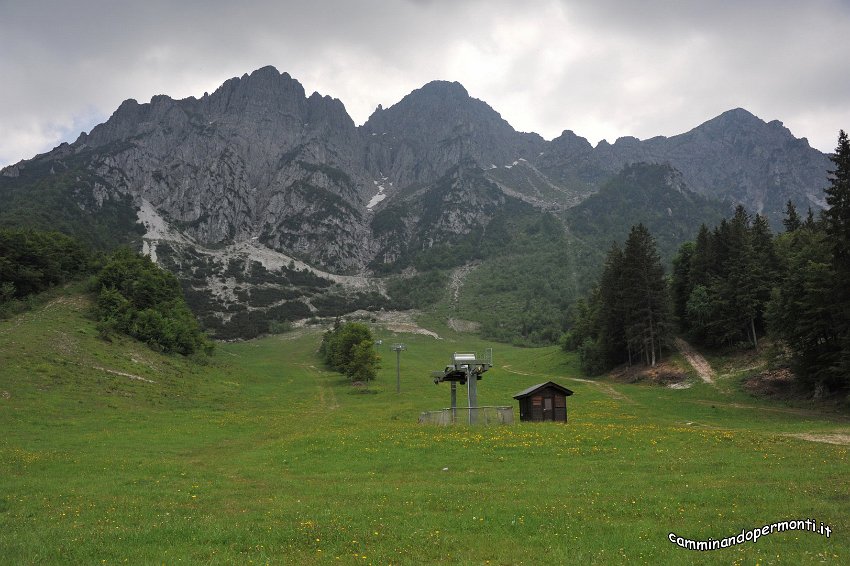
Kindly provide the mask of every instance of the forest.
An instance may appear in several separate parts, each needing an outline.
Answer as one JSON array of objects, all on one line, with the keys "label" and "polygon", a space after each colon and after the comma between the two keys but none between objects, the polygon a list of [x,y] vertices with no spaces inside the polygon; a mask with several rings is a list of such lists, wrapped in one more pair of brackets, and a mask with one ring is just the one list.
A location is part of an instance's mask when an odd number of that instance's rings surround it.
[{"label": "forest", "polygon": [[141,340],[156,350],[187,355],[197,352],[212,352],[212,346],[185,301],[180,284],[175,276],[154,264],[150,258],[121,247],[108,255],[92,252],[76,239],[57,232],[6,229],[0,231],[0,318],[7,318],[29,309],[38,295],[55,287],[87,279],[87,286],[96,303],[92,313],[102,338],[109,340],[116,334],[125,334]]},{"label": "forest", "polygon": [[75,239],[57,232],[46,232],[24,229],[1,229],[0,234],[0,319],[25,309],[29,298],[52,287],[78,278],[90,271],[92,258],[90,253]]},{"label": "forest", "polygon": [[772,363],[790,366],[802,387],[818,397],[850,388],[850,265],[850,146],[846,132],[841,130],[825,194],[828,208],[816,217],[810,208],[804,220],[791,202],[787,202],[783,233],[774,236],[766,219],[758,214],[752,216],[740,205],[730,219],[725,219],[711,229],[702,224],[695,241],[683,243],[673,261],[672,276],[665,277],[654,240],[643,224],[633,227],[623,249],[615,244],[608,254],[603,272],[589,296],[578,303],[571,330],[565,335],[564,348],[579,351],[584,370],[596,375],[623,363],[642,363],[653,365],[677,328],[695,343],[714,348],[738,349],[759,347],[759,336],[769,336],[775,343]]}]

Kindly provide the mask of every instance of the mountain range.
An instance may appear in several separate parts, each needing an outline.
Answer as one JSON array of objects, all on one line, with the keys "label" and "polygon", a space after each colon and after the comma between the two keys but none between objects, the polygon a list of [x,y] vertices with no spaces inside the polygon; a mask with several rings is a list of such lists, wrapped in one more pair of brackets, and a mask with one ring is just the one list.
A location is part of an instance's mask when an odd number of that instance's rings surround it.
[{"label": "mountain range", "polygon": [[[218,323],[294,304],[282,317],[374,307],[392,304],[383,276],[401,277],[476,264],[484,274],[491,259],[512,254],[526,257],[557,242],[569,249],[573,283],[567,296],[579,295],[600,251],[640,220],[663,231],[667,258],[678,243],[693,237],[700,221],[713,222],[739,204],[779,225],[788,199],[802,210],[822,208],[830,160],[775,120],[767,123],[743,109],[730,110],[680,135],[643,140],[627,137],[594,146],[568,129],[549,142],[537,134],[518,132],[485,102],[472,98],[459,82],[431,81],[388,108],[378,107],[362,126],[356,126],[340,100],[314,93],[308,97],[299,81],[269,66],[226,82],[212,94],[177,100],[159,94],[146,104],[127,99],[106,122],[51,151],[0,170],[0,225],[58,228],[103,247],[134,241],[181,275],[189,292],[211,291],[216,301],[196,300]],[[330,284],[306,286],[301,294],[284,293],[298,273],[308,272]],[[256,289],[276,287],[282,295],[267,294],[264,306],[251,305],[250,277],[260,277]],[[254,264],[279,275],[277,282],[250,273]],[[358,291],[360,299],[331,291],[340,286]],[[243,258],[240,268],[229,266],[233,258]]]}]

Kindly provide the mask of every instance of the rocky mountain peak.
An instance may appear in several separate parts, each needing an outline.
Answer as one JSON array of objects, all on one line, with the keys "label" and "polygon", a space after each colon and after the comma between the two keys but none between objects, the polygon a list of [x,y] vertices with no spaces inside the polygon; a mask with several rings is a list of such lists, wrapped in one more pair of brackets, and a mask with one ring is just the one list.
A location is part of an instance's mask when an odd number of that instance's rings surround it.
[{"label": "rocky mountain peak", "polygon": [[286,73],[281,74],[273,67],[267,66],[241,77],[228,80],[204,101],[209,112],[217,114],[264,115],[270,119],[280,114],[297,115],[302,113],[306,102],[306,95],[302,85]]},{"label": "rocky mountain peak", "polygon": [[424,132],[424,128],[436,129],[434,135],[442,135],[446,129],[450,131],[460,124],[470,125],[478,121],[501,122],[501,126],[513,130],[508,123],[501,119],[500,115],[482,101],[470,97],[467,91],[459,82],[433,81],[409,93],[397,103],[386,109],[380,106],[364,125],[364,129],[370,133],[379,129],[383,132],[387,127],[404,128],[413,127]]},{"label": "rocky mountain peak", "polygon": [[483,101],[473,98],[459,82],[433,81],[409,94],[390,108],[379,107],[362,127],[367,143],[366,166],[375,173],[388,174],[394,183],[433,182],[459,163],[472,162],[483,168],[510,163],[519,158],[531,158],[545,142],[539,135],[516,132],[496,111]]},{"label": "rocky mountain peak", "polygon": [[[631,163],[669,164],[682,174],[672,180],[708,197],[743,203],[751,210],[770,214],[775,224],[789,198],[801,207],[820,203],[829,159],[789,132],[779,121],[765,122],[742,108],[730,110],[681,135],[640,140],[629,136],[594,146],[568,129],[549,143],[537,134],[518,133],[494,108],[471,96],[460,82],[431,81],[385,109],[381,104],[365,124],[357,128],[340,100],[314,92],[307,96],[303,85],[289,75],[269,66],[227,81],[211,94],[178,100],[159,94],[144,104],[130,98],[122,103],[107,122],[39,159],[56,161],[75,154],[99,185],[91,189],[92,202],[101,202],[108,191],[150,206],[202,245],[255,240],[315,264],[335,269],[358,270],[371,263],[380,247],[390,255],[400,250],[371,225],[396,226],[395,216],[381,213],[409,205],[413,211],[397,242],[418,241],[411,230],[428,225],[431,211],[456,215],[453,205],[493,213],[506,196],[545,210],[563,210],[577,205]],[[16,178],[39,169],[23,163],[3,171],[4,178]],[[43,164],[46,171],[60,170],[52,164]]]},{"label": "rocky mountain peak", "polygon": [[551,141],[551,145],[558,153],[580,153],[592,151],[593,147],[587,139],[576,134],[571,130],[564,130],[561,135],[555,138]]},{"label": "rocky mountain peak", "polygon": [[420,95],[438,96],[446,98],[465,99],[470,98],[468,92],[460,82],[453,81],[434,80],[426,84],[418,90]]},{"label": "rocky mountain peak", "polygon": [[767,123],[752,113],[742,108],[737,108],[727,111],[705,122],[682,136],[693,134],[710,137],[716,140],[722,140],[728,143],[734,143],[744,137],[758,136],[781,137],[795,139],[791,132],[784,127],[781,122],[775,120]]}]

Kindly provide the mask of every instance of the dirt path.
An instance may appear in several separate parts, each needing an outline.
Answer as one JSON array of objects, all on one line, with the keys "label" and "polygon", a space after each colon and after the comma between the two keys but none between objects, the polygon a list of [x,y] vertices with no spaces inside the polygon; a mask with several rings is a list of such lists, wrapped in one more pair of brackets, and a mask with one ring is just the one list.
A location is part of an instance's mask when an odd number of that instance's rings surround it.
[{"label": "dirt path", "polygon": [[318,387],[319,405],[330,410],[338,409],[340,405],[337,401],[333,387],[327,384],[326,380],[327,372],[322,371],[314,365],[304,364],[298,364],[309,372],[314,378]]},{"label": "dirt path", "polygon": [[131,379],[145,382],[150,383],[156,383],[156,382],[147,378],[124,372],[114,370],[98,366],[92,366],[92,368],[107,373],[124,377]]},{"label": "dirt path", "polygon": [[698,374],[703,381],[710,384],[714,384],[714,372],[707,360],[697,352],[685,341],[680,338],[675,338],[675,345]]},{"label": "dirt path", "polygon": [[809,441],[848,446],[850,446],[850,434],[846,433],[795,433],[784,435],[787,436]]},{"label": "dirt path", "polygon": [[850,422],[850,417],[838,414],[831,414],[816,410],[786,407],[777,407],[761,406],[739,403],[728,403],[720,401],[700,399],[701,400],[687,400],[683,402],[720,407],[785,414],[815,419],[826,419],[839,422]]},{"label": "dirt path", "polygon": [[[616,400],[623,401],[630,403],[634,403],[634,401],[619,391],[609,384],[597,381],[587,379],[567,377],[559,377],[565,379],[572,381],[590,384],[598,389],[604,394]],[[504,365],[500,368],[509,373],[526,376],[535,376],[549,380],[554,380],[556,376],[533,373],[522,372],[517,370],[512,369],[510,365]]]}]

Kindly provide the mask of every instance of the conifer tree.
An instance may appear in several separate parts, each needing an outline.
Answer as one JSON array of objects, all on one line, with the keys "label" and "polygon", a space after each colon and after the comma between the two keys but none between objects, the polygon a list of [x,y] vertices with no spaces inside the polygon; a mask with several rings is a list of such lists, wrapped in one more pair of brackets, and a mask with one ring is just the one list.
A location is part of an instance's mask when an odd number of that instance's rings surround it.
[{"label": "conifer tree", "polygon": [[710,278],[715,269],[715,256],[716,256],[711,233],[704,223],[702,224],[697,236],[691,266],[691,282],[693,287],[700,285],[706,286],[710,283]]},{"label": "conifer tree", "polygon": [[830,172],[830,186],[825,189],[826,201],[829,206],[823,216],[824,228],[831,244],[834,273],[833,303],[835,331],[839,345],[839,354],[834,366],[835,377],[846,385],[850,385],[850,289],[847,284],[850,279],[850,144],[847,133],[840,129],[836,151],[830,158],[836,168]]},{"label": "conifer tree", "polygon": [[624,259],[623,253],[618,244],[614,243],[607,256],[605,268],[600,278],[599,285],[599,310],[598,315],[599,337],[599,343],[601,354],[609,364],[614,365],[622,361],[624,351],[628,351],[623,328],[623,321],[627,316],[627,306],[624,301],[623,263]]},{"label": "conifer tree", "polygon": [[623,261],[623,271],[625,318],[625,337],[630,351],[641,353],[647,365],[655,366],[662,347],[668,339],[670,328],[667,285],[656,244],[654,239],[642,223],[632,227],[625,246]]},{"label": "conifer tree", "polygon": [[826,232],[830,237],[837,266],[850,271],[850,144],[846,133],[842,129],[839,134],[838,144],[834,155],[830,156],[831,161],[836,165],[835,169],[831,171],[830,186],[825,189],[827,203],[829,207],[825,212],[824,216]]},{"label": "conifer tree", "polygon": [[689,328],[687,312],[687,303],[694,286],[692,282],[692,263],[695,253],[695,246],[694,242],[686,242],[681,245],[677,254],[673,260],[673,268],[671,280],[671,292],[674,310],[674,314],[683,329]]},{"label": "conifer tree", "polygon": [[753,337],[756,338],[756,326],[763,331],[764,327],[764,312],[770,299],[772,290],[779,276],[779,261],[776,251],[772,232],[766,217],[757,214],[751,228],[751,235],[753,258],[751,266],[752,272],[751,276],[753,283],[757,308],[756,316],[753,322]]},{"label": "conifer tree", "polygon": [[785,228],[786,232],[792,232],[800,228],[802,224],[802,221],[792,201],[789,199],[786,204],[786,210],[785,217],[783,220],[783,224]]}]

